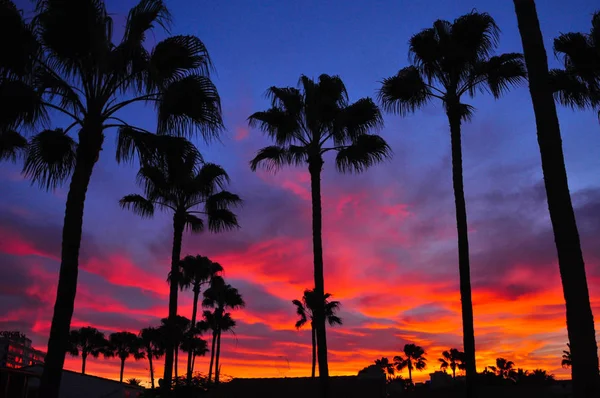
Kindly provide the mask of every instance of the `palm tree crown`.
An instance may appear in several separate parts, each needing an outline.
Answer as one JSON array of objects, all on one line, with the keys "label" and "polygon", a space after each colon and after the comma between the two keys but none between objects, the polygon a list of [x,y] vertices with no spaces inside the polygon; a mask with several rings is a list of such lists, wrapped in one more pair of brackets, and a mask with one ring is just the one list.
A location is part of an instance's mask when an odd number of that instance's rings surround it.
[{"label": "palm tree crown", "polygon": [[572,359],[570,349],[570,343],[567,343],[568,348],[567,350],[563,350],[563,353],[561,362],[561,366],[564,368],[568,368],[572,366]]},{"label": "palm tree crown", "polygon": [[154,367],[153,360],[161,358],[165,353],[165,339],[166,337],[160,328],[148,327],[140,330],[139,336],[142,345],[145,350],[146,356],[149,362],[149,366],[151,381],[151,386],[154,390],[155,385],[154,380]]},{"label": "palm tree crown", "polygon": [[383,357],[380,359],[376,359],[374,362],[375,365],[380,368],[390,377],[394,376],[395,372],[394,365],[387,357]]},{"label": "palm tree crown", "polygon": [[[299,318],[295,325],[298,329],[305,325],[309,319],[312,324],[318,303],[317,297],[314,289],[306,289],[301,300],[293,300],[292,302],[296,308],[296,311]],[[325,317],[330,326],[341,325],[343,324],[342,318],[336,315],[341,306],[340,301],[330,301],[331,295],[330,293],[326,293],[324,299]]]},{"label": "palm tree crown", "polygon": [[409,372],[409,379],[412,384],[412,370],[415,369],[420,371],[426,368],[426,363],[425,352],[422,347],[416,345],[411,343],[412,344],[405,344],[404,349],[404,356],[400,355],[393,358],[395,367],[398,371],[402,371],[406,368]]},{"label": "palm tree crown", "polygon": [[440,368],[444,371],[449,368],[452,370],[453,378],[455,378],[456,374],[456,369],[463,370],[465,369],[464,358],[464,353],[455,348],[451,348],[450,350],[442,352],[442,358],[438,359],[440,363]]},{"label": "palm tree crown", "polygon": [[82,356],[82,373],[85,374],[86,359],[90,355],[95,358],[97,358],[106,351],[108,344],[104,334],[95,328],[87,326],[76,330],[71,330],[69,338],[69,347],[68,351],[71,356]]},{"label": "palm tree crown", "polygon": [[120,381],[123,382],[124,363],[130,356],[137,360],[145,358],[145,354],[142,340],[134,334],[130,332],[123,331],[121,332],[112,333],[109,337],[109,347],[104,356],[110,357],[115,356],[119,358],[121,362]]}]

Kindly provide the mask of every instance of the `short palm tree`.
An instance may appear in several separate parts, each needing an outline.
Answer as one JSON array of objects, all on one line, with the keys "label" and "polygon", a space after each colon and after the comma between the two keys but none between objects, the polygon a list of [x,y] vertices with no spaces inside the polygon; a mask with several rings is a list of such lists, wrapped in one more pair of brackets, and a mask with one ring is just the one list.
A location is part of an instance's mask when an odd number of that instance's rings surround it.
[{"label": "short palm tree", "polygon": [[184,337],[180,345],[181,350],[191,355],[192,359],[188,372],[189,374],[193,373],[196,356],[205,356],[209,350],[207,341],[197,336],[193,333],[188,333]]},{"label": "short palm tree", "polygon": [[488,366],[488,368],[494,372],[498,376],[501,378],[506,379],[510,378],[513,372],[515,372],[515,365],[513,361],[509,361],[503,358],[496,358],[496,366]]},{"label": "short palm tree", "polygon": [[[172,347],[174,360],[173,362],[175,383],[178,384],[179,381],[178,376],[178,356],[181,344],[185,338],[186,334],[190,331],[191,324],[189,319],[180,315],[176,315],[172,323],[169,318],[162,318],[160,330],[166,337],[166,342],[165,347]],[[166,352],[167,348],[165,348],[165,354]]]},{"label": "short palm tree", "polygon": [[[299,329],[305,325],[310,320],[311,332],[312,354],[312,366],[311,377],[315,378],[317,350],[317,343],[315,319],[318,304],[317,296],[314,289],[310,290],[306,289],[301,300],[293,300],[292,302],[296,308],[296,312],[299,317],[298,321],[295,323],[295,327]],[[342,325],[342,319],[336,315],[336,314],[342,304],[338,301],[330,301],[331,293],[326,293],[324,297],[325,307],[325,315],[327,323],[331,326]]]},{"label": "short palm tree", "polygon": [[498,42],[499,30],[493,18],[486,13],[471,12],[458,18],[453,22],[441,20],[434,22],[433,27],[424,30],[410,38],[409,49],[412,65],[401,69],[395,76],[385,79],[379,93],[380,101],[386,110],[405,115],[413,112],[436,99],[442,102],[449,121],[452,159],[452,174],[458,235],[459,270],[463,328],[463,339],[466,361],[467,391],[471,391],[476,373],[474,333],[466,204],[464,192],[462,164],[461,125],[472,118],[475,108],[463,101],[464,97],[474,97],[477,92],[487,91],[497,98],[511,87],[524,81],[526,75],[521,54],[511,53],[492,56]]},{"label": "short palm tree", "polygon": [[[151,47],[154,27],[168,32],[171,16],[163,0],[141,0],[128,12],[121,41],[113,42],[113,22],[103,0],[35,0],[35,17],[29,22],[11,0],[1,0],[0,5],[0,37],[10,37],[10,43],[3,44],[0,65],[0,131],[3,158],[15,152],[4,145],[7,141],[22,145],[23,141],[10,132],[38,129],[49,122],[51,113],[61,115],[66,122],[62,130],[55,130],[52,136],[46,130],[44,139],[29,148],[27,174],[46,188],[52,188],[58,183],[70,177],[70,185],[66,203],[62,240],[60,275],[40,392],[40,398],[57,398],[68,341],[70,325],[75,300],[85,199],[91,176],[100,155],[106,134],[124,126],[135,135],[150,133],[128,123],[123,111],[140,102],[154,106],[158,115],[158,134],[189,136],[199,133],[205,140],[218,136],[223,129],[219,95],[209,76],[211,62],[205,46],[197,37],[182,35],[168,37]],[[118,161],[126,160],[135,152],[123,150],[128,137],[120,133]],[[77,136],[78,140],[65,140],[67,134]],[[59,163],[66,157],[70,162],[65,165]]]},{"label": "short palm tree", "polygon": [[224,312],[228,309],[234,310],[245,307],[245,302],[237,289],[226,283],[222,277],[218,276],[212,278],[210,287],[204,291],[203,307],[214,309],[214,313],[208,316],[207,323],[201,328],[206,328],[207,326],[213,330],[213,336],[208,381],[211,382],[212,369],[213,361],[215,368],[215,383],[219,384],[220,369],[219,364],[222,332],[232,331],[236,325],[235,321],[231,318],[231,314]]},{"label": "short palm tree", "polygon": [[136,360],[139,360],[145,358],[145,354],[143,345],[141,339],[133,333],[123,331],[121,332],[112,333],[109,337],[109,346],[106,355],[107,357],[111,357],[115,356],[119,358],[121,362],[120,371],[120,382],[123,382],[123,377],[125,361],[131,356]]},{"label": "short palm tree", "polygon": [[89,355],[96,358],[105,351],[108,345],[108,342],[103,333],[92,327],[88,327],[84,327],[75,330],[71,330],[69,337],[69,346],[68,353],[73,356],[77,356],[81,355],[82,361],[82,369],[81,373],[85,375],[86,361]]},{"label": "short palm tree", "polygon": [[394,365],[387,357],[383,357],[380,359],[375,359],[374,364],[383,370],[387,376],[389,378],[393,377],[395,373]]},{"label": "short palm tree", "polygon": [[465,366],[464,361],[464,353],[455,348],[451,348],[450,350],[444,351],[442,353],[442,358],[438,359],[440,363],[440,369],[446,371],[449,367],[452,371],[452,375],[454,380],[456,377],[456,369],[464,370]]},{"label": "short palm tree", "polygon": [[553,95],[552,79],[549,74],[547,56],[534,0],[514,0],[515,9],[529,77],[529,87],[536,121],[538,142],[540,149],[542,167],[549,211],[558,257],[558,261],[566,307],[566,320],[569,340],[573,360],[572,367],[573,393],[575,397],[600,397],[600,378],[598,374],[599,363],[594,321],[590,300],[585,267],[577,225],[569,190],[559,122]]},{"label": "short palm tree", "polygon": [[[177,314],[178,288],[181,276],[181,264],[180,259],[183,234],[186,228],[195,233],[203,232],[207,223],[208,230],[214,233],[239,227],[237,218],[230,208],[240,205],[241,200],[238,196],[223,189],[230,179],[224,169],[217,165],[209,163],[201,163],[198,157],[191,153],[184,157],[170,156],[161,164],[142,167],[138,174],[138,180],[143,187],[145,196],[134,194],[123,197],[120,202],[121,207],[128,209],[143,217],[153,217],[156,208],[173,213],[173,242],[171,260],[169,306],[169,318],[174,320]],[[174,347],[168,339],[165,354],[164,384],[170,385],[172,375]]]},{"label": "short palm tree", "polygon": [[[193,305],[191,321],[191,325],[195,326],[197,322],[197,317],[198,301],[202,284],[210,283],[214,276],[223,271],[222,267],[219,263],[211,261],[208,257],[198,255],[194,256],[188,255],[181,261],[182,277],[179,283],[184,288],[191,288],[193,292]],[[188,353],[187,366],[187,379],[189,384],[192,377],[192,357],[196,355],[193,349],[183,350]]]},{"label": "short palm tree", "polygon": [[570,349],[570,345],[571,344],[567,343],[568,349],[563,351],[561,363],[561,367],[566,368],[570,368],[572,365],[572,359]]},{"label": "short palm tree", "polygon": [[[325,292],[322,235],[321,181],[321,174],[324,162],[324,154],[331,151],[336,153],[335,164],[340,172],[356,171],[360,172],[390,156],[391,152],[386,142],[379,135],[370,134],[383,127],[383,120],[377,105],[369,98],[363,98],[353,103],[349,102],[346,89],[340,77],[322,74],[316,82],[305,75],[300,77],[299,88],[287,87],[272,87],[268,89],[267,94],[271,100],[271,108],[265,111],[255,113],[249,117],[249,126],[257,126],[273,140],[275,145],[266,147],[260,150],[250,164],[253,171],[261,166],[274,171],[286,165],[308,166],[311,182],[312,206],[312,233],[313,243],[315,292],[322,303]],[[315,323],[317,338],[319,369],[324,385],[328,379],[327,348],[324,312],[319,306],[315,315]]]},{"label": "short palm tree", "polygon": [[144,351],[145,349],[146,357],[149,362],[149,367],[152,389],[155,389],[154,374],[154,367],[153,360],[161,358],[165,352],[165,336],[159,328],[148,327],[141,330],[139,334]]},{"label": "short palm tree", "polygon": [[556,98],[561,104],[575,108],[585,109],[589,108],[597,110],[600,118],[600,10],[592,16],[592,27],[589,33],[564,33],[554,40],[554,51],[563,61],[563,69],[554,69],[549,72]]},{"label": "short palm tree", "polygon": [[413,368],[420,371],[426,368],[426,363],[425,352],[422,347],[418,346],[414,344],[405,344],[404,349],[404,356],[400,355],[393,358],[396,370],[401,371],[408,368],[409,376],[409,380],[412,385],[412,374]]}]

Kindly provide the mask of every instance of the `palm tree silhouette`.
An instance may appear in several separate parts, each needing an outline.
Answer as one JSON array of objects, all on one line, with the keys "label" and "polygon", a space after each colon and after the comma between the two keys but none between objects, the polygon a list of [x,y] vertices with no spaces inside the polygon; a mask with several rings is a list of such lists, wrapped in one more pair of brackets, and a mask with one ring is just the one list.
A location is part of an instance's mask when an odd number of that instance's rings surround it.
[{"label": "palm tree silhouette", "polygon": [[9,160],[15,162],[20,155],[24,152],[27,146],[27,140],[17,132],[13,130],[5,129],[0,123],[0,161],[5,160]]},{"label": "palm tree silhouette", "polygon": [[111,357],[115,356],[119,358],[121,362],[120,371],[120,382],[123,383],[123,377],[125,361],[131,356],[136,360],[139,360],[145,358],[145,354],[143,350],[143,345],[141,339],[133,333],[123,331],[121,332],[112,333],[109,337],[109,347],[105,354],[107,357]]},{"label": "palm tree silhouette", "polygon": [[[180,35],[168,37],[152,46],[146,39],[154,40],[154,28],[161,28],[168,33],[172,18],[163,0],[142,0],[128,12],[121,42],[112,42],[113,22],[103,0],[70,0],[58,1],[36,0],[34,20],[27,21],[12,1],[0,1],[0,10],[3,20],[0,35],[11,38],[11,45],[4,46],[0,68],[0,102],[3,108],[0,123],[3,139],[7,131],[19,131],[47,124],[50,112],[61,114],[68,121],[64,130],[44,131],[45,137],[64,141],[63,135],[71,134],[78,137],[77,143],[71,138],[72,145],[54,145],[54,139],[37,140],[47,145],[29,147],[25,172],[42,186],[50,188],[70,177],[71,181],[66,203],[62,240],[60,276],[40,392],[41,398],[54,398],[58,395],[76,292],[79,256],[85,199],[91,176],[102,149],[106,133],[127,125],[127,131],[119,133],[119,147],[123,148],[133,135],[136,142],[151,134],[140,127],[135,127],[119,117],[122,111],[138,103],[154,104],[157,112],[159,134],[190,136],[198,133],[207,140],[218,136],[223,129],[219,95],[208,74],[212,66],[206,47],[197,37]],[[132,152],[118,151],[118,162],[131,158]],[[65,158],[73,162],[57,167]],[[62,172],[52,173],[58,168]]]},{"label": "palm tree silhouette", "polygon": [[[189,255],[185,257],[181,262],[181,268],[183,272],[180,284],[183,288],[191,288],[194,294],[192,315],[191,320],[191,324],[195,327],[197,319],[198,298],[200,293],[201,285],[209,283],[214,276],[224,270],[219,263],[211,261],[208,257],[198,255],[194,256]],[[192,348],[184,352],[188,352],[187,367],[187,376],[188,384],[191,380],[192,374],[192,356],[197,355]]]},{"label": "palm tree silhouette", "polygon": [[[353,103],[349,103],[347,91],[340,77],[322,74],[316,82],[303,74],[299,79],[299,88],[287,87],[272,87],[267,90],[267,94],[271,100],[271,108],[265,111],[252,114],[249,118],[249,125],[253,127],[257,126],[274,141],[275,145],[266,147],[260,150],[250,164],[253,171],[262,166],[274,172],[285,165],[308,165],[311,182],[314,271],[315,292],[321,303],[325,293],[323,263],[321,191],[320,177],[324,162],[323,155],[330,151],[336,152],[335,164],[340,172],[356,171],[360,172],[390,156],[391,150],[387,144],[381,137],[369,133],[383,127],[383,120],[376,104],[369,98],[363,98]],[[324,309],[318,307],[315,316],[315,325],[317,337],[319,372],[326,390],[328,381],[327,348]]]},{"label": "palm tree silhouette", "polygon": [[472,394],[472,385],[476,374],[473,314],[471,291],[467,217],[463,183],[461,134],[461,123],[471,119],[475,108],[461,101],[464,96],[474,97],[477,92],[488,91],[497,98],[511,87],[524,80],[525,74],[521,55],[513,53],[491,56],[498,43],[499,30],[493,18],[486,13],[471,12],[458,18],[453,22],[439,20],[434,23],[432,28],[425,29],[411,38],[409,43],[412,65],[401,69],[395,76],[385,79],[379,93],[379,99],[386,110],[403,115],[414,112],[434,99],[442,100],[450,125],[452,164],[452,175],[455,199],[458,240],[460,287],[468,397]]},{"label": "palm tree silhouette", "polygon": [[566,368],[570,368],[572,365],[572,361],[570,349],[570,345],[571,344],[567,343],[568,348],[567,350],[563,350],[563,353],[561,363],[561,367]]},{"label": "palm tree silhouette", "polygon": [[514,372],[515,372],[514,367],[514,362],[507,360],[503,358],[496,358],[496,366],[489,366],[487,367],[495,373],[500,377],[504,379],[508,379],[512,377]]},{"label": "palm tree silhouette", "polygon": [[108,344],[104,334],[95,328],[87,326],[76,330],[71,330],[69,337],[69,344],[68,353],[73,356],[77,356],[81,355],[82,359],[82,369],[81,373],[85,375],[86,362],[88,355],[98,359],[100,354],[104,353]]},{"label": "palm tree silhouette", "polygon": [[396,370],[401,371],[406,368],[408,369],[409,373],[409,380],[412,385],[412,370],[415,369],[420,371],[426,368],[426,362],[425,353],[422,347],[418,346],[414,344],[405,344],[404,351],[405,358],[402,355],[396,356],[393,359]]},{"label": "palm tree silhouette", "polygon": [[563,290],[566,306],[566,320],[571,352],[573,357],[572,374],[574,396],[593,397],[600,395],[600,381],[598,375],[599,362],[593,315],[591,307],[584,260],[575,216],[569,190],[558,117],[552,93],[553,89],[548,69],[548,62],[534,0],[514,0],[515,9],[529,77],[529,85],[536,121],[538,143],[540,150],[544,180],[550,217],[553,229]]},{"label": "palm tree silhouette", "polygon": [[[138,173],[138,180],[144,188],[144,196],[137,194],[127,195],[120,200],[121,207],[131,210],[142,217],[153,217],[156,208],[173,213],[173,243],[171,260],[169,306],[169,318],[174,321],[177,314],[178,288],[181,278],[181,264],[180,259],[183,234],[186,227],[193,232],[202,232],[205,228],[204,217],[207,221],[208,230],[215,233],[239,227],[236,216],[230,209],[241,204],[241,198],[223,189],[229,181],[229,177],[223,168],[214,164],[204,162],[198,170],[199,157],[190,152],[185,158],[169,156],[162,165],[143,166]],[[164,383],[170,385],[172,375],[174,347],[168,338],[165,353]],[[202,210],[195,210],[198,206],[203,206]]]},{"label": "palm tree silhouette", "polygon": [[149,362],[149,366],[152,390],[155,388],[153,359],[160,359],[165,353],[165,337],[162,330],[160,328],[148,327],[140,330],[139,336],[143,349],[145,350],[146,356]]},{"label": "palm tree silhouette", "polygon": [[463,370],[465,369],[464,358],[465,354],[454,347],[449,350],[442,352],[442,358],[438,359],[440,363],[440,369],[446,371],[449,367],[452,371],[453,379],[457,378],[456,377],[456,369]]},{"label": "palm tree silhouette", "polygon": [[562,59],[564,69],[554,69],[550,71],[550,77],[555,93],[555,98],[564,105],[583,109],[589,108],[598,110],[598,114],[600,118],[600,10],[592,16],[592,27],[589,33],[564,33],[554,40],[554,52]]},{"label": "palm tree silhouette", "polygon": [[[161,331],[166,337],[167,344],[164,347],[172,347],[174,360],[173,363],[175,384],[179,384],[178,373],[178,357],[180,346],[186,335],[189,331],[191,326],[189,319],[183,316],[176,315],[173,322],[168,318],[161,319]],[[165,348],[165,355],[168,348]]]},{"label": "palm tree silhouette", "polygon": [[394,366],[394,364],[390,362],[388,358],[387,357],[383,357],[380,359],[375,359],[374,364],[383,370],[389,378],[393,377],[395,373]]},{"label": "palm tree silhouette", "polygon": [[[314,289],[306,289],[301,300],[293,300],[292,302],[296,308],[296,312],[300,319],[295,323],[295,327],[299,329],[305,325],[310,319],[312,348],[312,366],[311,377],[315,378],[316,365],[317,343],[315,323],[314,321],[316,312],[316,308],[318,304],[317,296]],[[338,301],[328,301],[332,294],[326,293],[324,297],[325,309],[324,311],[326,319],[330,326],[342,325],[342,319],[336,315],[336,313],[342,304]]]},{"label": "palm tree silhouette", "polygon": [[210,310],[205,316],[207,323],[200,327],[205,330],[207,326],[213,330],[213,336],[208,381],[210,384],[212,373],[212,366],[214,361],[215,371],[215,383],[219,384],[220,369],[219,365],[221,342],[221,336],[223,331],[231,331],[235,328],[236,324],[232,318],[230,313],[225,313],[225,309],[239,309],[245,307],[245,302],[237,289],[226,283],[223,278],[219,276],[214,276],[211,281],[210,287],[204,291],[203,307],[214,309],[214,313],[210,314]]},{"label": "palm tree silhouette", "polygon": [[193,373],[196,356],[205,356],[208,351],[208,346],[207,341],[197,336],[193,333],[194,329],[190,329],[186,334],[183,339],[180,345],[181,350],[191,355],[192,361],[189,368],[188,372],[189,374]]}]

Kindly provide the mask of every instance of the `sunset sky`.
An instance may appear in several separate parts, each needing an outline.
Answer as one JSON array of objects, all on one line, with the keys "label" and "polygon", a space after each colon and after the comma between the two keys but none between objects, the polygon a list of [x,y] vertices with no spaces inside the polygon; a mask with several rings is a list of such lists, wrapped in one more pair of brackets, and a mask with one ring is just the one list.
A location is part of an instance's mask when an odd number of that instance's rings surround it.
[{"label": "sunset sky", "polygon": [[[512,2],[479,0],[283,1],[171,1],[175,33],[199,35],[210,51],[216,70],[213,77],[221,95],[227,131],[220,144],[195,141],[206,159],[224,166],[231,176],[230,190],[245,199],[239,214],[241,230],[219,234],[184,235],[183,254],[202,254],[223,264],[225,278],[242,292],[248,307],[233,314],[239,323],[234,335],[223,336],[222,374],[243,377],[309,376],[310,372],[310,332],[294,330],[296,315],[291,301],[312,285],[311,207],[309,178],[306,168],[289,168],[277,174],[250,171],[248,163],[256,151],[269,143],[259,131],[247,128],[246,117],[269,106],[263,92],[270,86],[295,86],[301,73],[316,78],[320,73],[337,74],[345,81],[351,100],[375,95],[381,80],[408,64],[408,38],[440,18],[451,20],[474,9],[491,13],[502,30],[499,52],[521,52],[521,47]],[[360,175],[339,175],[327,157],[323,175],[325,290],[341,301],[344,326],[328,329],[330,370],[333,375],[354,374],[380,357],[397,355],[408,341],[424,347],[430,362],[425,372],[414,375],[419,382],[437,369],[441,351],[462,345],[456,237],[448,123],[439,103],[408,117],[386,115],[383,134],[394,150],[394,158]],[[480,370],[502,356],[527,369],[544,368],[562,378],[570,374],[560,367],[560,357],[567,343],[564,304],[543,183],[532,108],[527,88],[521,87],[497,101],[483,94],[469,102],[478,109],[473,120],[463,128],[464,174],[469,223],[477,363]],[[136,332],[166,316],[172,228],[169,214],[160,214],[148,221],[120,209],[117,201],[125,194],[141,192],[135,184],[136,167],[115,164],[114,131],[108,131],[101,157],[95,169],[86,202],[78,289],[72,328],[91,325],[106,333],[124,330]],[[0,164],[0,329],[20,330],[29,336],[37,348],[46,349],[58,277],[61,233],[67,185],[53,192],[43,192],[21,177],[19,165]],[[585,257],[593,309],[600,317],[600,126],[595,113],[559,108],[569,180]],[[599,3],[593,0],[538,0],[538,9],[551,65],[559,66],[552,52],[552,39],[561,32],[590,30],[591,15]],[[155,119],[152,109],[139,106],[122,113],[127,122],[153,130]],[[87,372],[118,379],[118,360],[89,359]],[[136,3],[131,0],[107,1],[119,37],[127,10]],[[124,377],[149,378],[147,361],[127,361]],[[180,294],[179,314],[191,317],[191,291]],[[67,369],[80,370],[80,358],[66,358]],[[208,358],[197,359],[197,371],[208,371]],[[185,359],[180,355],[180,374],[184,373]],[[16,3],[28,9],[30,2],[23,0]],[[151,43],[165,36],[157,31]],[[65,127],[59,117],[54,127]]]}]

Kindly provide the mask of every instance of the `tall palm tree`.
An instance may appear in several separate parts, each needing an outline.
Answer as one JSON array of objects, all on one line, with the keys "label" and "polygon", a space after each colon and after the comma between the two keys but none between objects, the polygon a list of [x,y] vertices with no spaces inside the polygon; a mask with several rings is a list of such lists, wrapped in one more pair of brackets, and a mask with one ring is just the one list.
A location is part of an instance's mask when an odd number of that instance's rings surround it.
[{"label": "tall palm tree", "polygon": [[393,377],[395,373],[394,365],[387,357],[383,357],[380,359],[375,359],[374,364],[383,370],[389,378]]},{"label": "tall palm tree", "polygon": [[[311,377],[315,378],[317,350],[317,340],[315,320],[315,316],[318,304],[317,295],[314,290],[306,289],[301,300],[293,300],[292,302],[296,308],[296,312],[299,317],[298,321],[295,323],[295,327],[300,330],[310,319],[311,332],[312,354],[312,366]],[[325,309],[324,311],[326,319],[330,326],[342,325],[342,319],[336,315],[337,312],[341,306],[340,301],[328,301],[332,294],[326,293],[324,297]]]},{"label": "tall palm tree", "polygon": [[464,191],[462,164],[461,125],[472,118],[475,108],[462,101],[464,97],[474,97],[477,92],[487,91],[497,98],[511,87],[523,81],[526,77],[521,54],[510,53],[492,56],[498,42],[499,30],[493,18],[486,13],[471,12],[458,18],[453,22],[441,20],[434,22],[433,27],[424,30],[410,38],[409,49],[412,65],[402,69],[394,76],[385,79],[379,93],[380,100],[386,110],[403,115],[413,112],[435,99],[442,101],[449,121],[452,159],[452,174],[457,225],[461,304],[462,308],[463,338],[466,359],[467,395],[471,396],[473,383],[476,374],[474,329],[470,277],[470,265],[466,205]]},{"label": "tall palm tree", "polygon": [[134,334],[129,332],[124,331],[113,333],[109,336],[109,347],[107,353],[109,357],[115,356],[119,358],[121,362],[120,371],[120,382],[123,382],[123,377],[125,361],[131,356],[136,360],[139,360],[145,358],[145,354],[143,344],[140,338]]},{"label": "tall palm tree", "polygon": [[87,326],[76,330],[71,330],[69,337],[69,344],[68,353],[73,356],[77,356],[81,355],[82,359],[82,369],[81,373],[85,375],[86,362],[88,355],[97,358],[106,350],[108,343],[103,333],[92,327]]},{"label": "tall palm tree", "polygon": [[575,397],[595,397],[600,395],[600,378],[598,374],[598,354],[593,315],[590,303],[585,267],[576,220],[570,195],[562,145],[561,133],[549,75],[547,58],[534,0],[514,0],[515,9],[529,77],[529,85],[536,121],[538,144],[539,144],[548,205],[558,256],[558,261],[566,307],[566,320],[572,358],[572,369],[573,391]]},{"label": "tall palm tree", "polygon": [[[323,262],[321,190],[321,174],[324,162],[324,154],[330,151],[336,152],[335,164],[340,172],[356,171],[360,172],[390,156],[391,150],[385,141],[377,135],[369,134],[383,127],[383,120],[377,105],[369,98],[363,98],[353,103],[349,103],[347,91],[341,79],[337,76],[331,76],[322,74],[316,82],[305,75],[300,77],[299,88],[287,87],[272,87],[268,89],[267,94],[271,100],[271,108],[265,111],[252,114],[249,118],[249,126],[257,126],[273,140],[275,145],[266,147],[260,150],[250,164],[253,171],[261,165],[267,169],[275,171],[285,165],[307,165],[311,180],[314,269],[315,292],[322,303],[325,292]],[[328,381],[327,350],[324,309],[318,307],[315,316],[319,365],[319,372],[325,389]]]},{"label": "tall palm tree", "polygon": [[[56,398],[58,394],[76,293],[79,254],[86,194],[94,167],[99,158],[106,133],[127,125],[129,134],[121,131],[117,161],[126,161],[135,153],[134,146],[125,145],[132,134],[139,138],[148,133],[143,128],[133,126],[121,118],[122,111],[138,103],[152,104],[158,113],[158,134],[189,136],[199,133],[205,140],[218,136],[222,129],[220,101],[217,91],[209,77],[211,62],[205,46],[197,37],[180,35],[168,37],[151,47],[146,37],[154,38],[153,30],[158,27],[167,32],[172,18],[163,0],[142,0],[130,10],[125,22],[122,39],[113,43],[112,19],[103,0],[37,0],[34,19],[27,21],[11,0],[1,0],[0,13],[3,17],[0,37],[10,37],[11,43],[4,45],[0,65],[0,130],[3,138],[8,131],[35,129],[48,124],[50,112],[62,115],[67,121],[62,131],[55,131],[54,136],[63,141],[62,135],[71,134],[78,137],[77,143],[72,139],[73,145],[54,145],[54,140],[43,140],[44,146],[36,145],[29,148],[27,174],[47,189],[70,177],[70,186],[66,202],[62,241],[60,274],[44,370],[40,387],[40,398]],[[65,157],[73,160],[68,166],[53,168]]]},{"label": "tall palm tree", "polygon": [[561,367],[566,368],[570,368],[572,365],[572,359],[570,349],[570,345],[571,344],[567,343],[568,349],[563,351],[561,363]]},{"label": "tall palm tree", "polygon": [[[224,312],[228,309],[234,310],[245,307],[245,302],[237,289],[226,283],[222,277],[218,276],[212,278],[210,287],[204,291],[203,307],[214,309],[214,313],[207,319],[207,325],[213,329],[213,337],[208,381],[211,382],[212,366],[214,360],[215,372],[215,383],[219,384],[220,369],[219,365],[221,342],[221,336],[223,331],[232,331],[236,325],[235,321],[231,318],[231,314]],[[215,350],[215,343],[216,345],[216,353]]]},{"label": "tall palm tree", "polygon": [[550,78],[555,94],[555,98],[564,105],[574,108],[589,108],[598,110],[600,118],[600,10],[592,16],[592,27],[589,33],[564,33],[554,40],[554,52],[561,57],[564,69],[554,69],[550,71]]},{"label": "tall palm tree", "polygon": [[496,366],[489,366],[487,367],[495,373],[500,377],[504,379],[509,379],[515,371],[515,365],[513,361],[509,361],[503,358],[496,358]]},{"label": "tall palm tree", "polygon": [[141,330],[139,334],[143,348],[145,349],[146,357],[149,362],[149,366],[152,390],[155,388],[153,359],[159,359],[165,354],[165,337],[163,334],[161,329],[152,327],[148,327]]},{"label": "tall palm tree", "polygon": [[[177,314],[178,287],[181,276],[181,265],[180,261],[183,233],[186,228],[195,233],[203,232],[206,218],[209,231],[215,233],[239,227],[236,216],[230,209],[241,204],[241,198],[223,189],[229,181],[229,177],[223,168],[215,164],[205,163],[198,167],[199,159],[191,154],[184,157],[169,157],[160,165],[143,166],[138,173],[138,180],[143,187],[145,196],[134,194],[123,197],[120,202],[121,207],[128,209],[143,217],[153,217],[156,208],[173,213],[173,242],[171,260],[169,306],[169,318],[174,321]],[[164,386],[170,386],[172,375],[174,347],[168,339],[165,353]],[[201,206],[200,210],[195,209]]]},{"label": "tall palm tree", "polygon": [[[181,350],[191,355],[192,359],[188,372],[189,374],[193,373],[195,358],[198,356],[205,356],[208,351],[208,345],[207,341],[197,336],[193,333],[190,333],[192,329],[186,333],[180,345]],[[188,378],[188,381],[192,378]]]},{"label": "tall palm tree", "polygon": [[404,349],[404,356],[400,355],[393,358],[395,367],[399,372],[407,368],[409,372],[409,380],[412,385],[412,370],[415,369],[420,371],[426,368],[426,363],[425,352],[422,347],[418,346],[414,344],[405,344]]},{"label": "tall palm tree", "polygon": [[440,363],[440,369],[446,371],[449,367],[452,371],[453,379],[457,378],[456,377],[456,369],[463,370],[465,369],[464,358],[465,354],[454,347],[449,350],[442,352],[442,358],[438,359]]},{"label": "tall palm tree", "polygon": [[[179,284],[185,288],[191,288],[193,292],[193,305],[191,321],[191,325],[195,327],[197,318],[198,301],[202,285],[211,281],[212,277],[223,271],[222,267],[219,263],[211,261],[208,257],[198,255],[194,256],[188,255],[181,262],[181,266],[183,274]],[[196,355],[194,349],[190,349],[184,352],[188,352],[187,367],[187,376],[188,384],[191,380],[192,374],[192,357]]]}]

